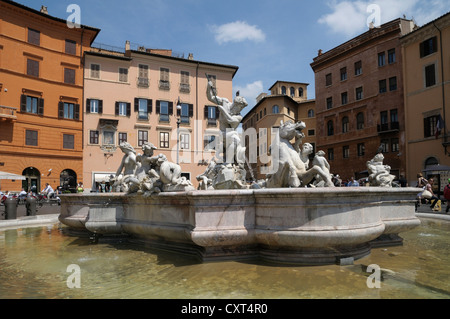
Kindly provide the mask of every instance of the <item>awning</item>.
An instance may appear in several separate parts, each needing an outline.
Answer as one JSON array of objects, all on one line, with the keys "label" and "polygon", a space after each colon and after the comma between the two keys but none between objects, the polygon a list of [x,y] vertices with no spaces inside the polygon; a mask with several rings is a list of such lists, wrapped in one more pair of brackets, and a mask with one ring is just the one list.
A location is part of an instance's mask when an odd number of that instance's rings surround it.
[{"label": "awning", "polygon": [[19,175],[11,173],[0,171],[0,181],[1,179],[10,180],[25,180],[26,178],[25,176],[21,175]]},{"label": "awning", "polygon": [[445,165],[432,165],[430,166],[428,166],[425,170],[424,168],[423,172],[443,172],[450,171],[450,167]]},{"label": "awning", "polygon": [[114,178],[115,174],[116,173],[94,173],[94,181],[99,183],[104,182],[106,182],[105,183],[110,181],[110,176],[112,175]]}]

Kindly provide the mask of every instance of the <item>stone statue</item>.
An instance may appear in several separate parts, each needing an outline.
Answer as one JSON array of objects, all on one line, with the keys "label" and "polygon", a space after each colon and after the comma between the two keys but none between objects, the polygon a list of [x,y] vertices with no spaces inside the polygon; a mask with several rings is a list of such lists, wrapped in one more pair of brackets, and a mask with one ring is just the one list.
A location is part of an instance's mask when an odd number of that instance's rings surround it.
[{"label": "stone statue", "polygon": [[[308,186],[317,175],[324,180],[324,185],[327,187],[334,187],[329,172],[328,174],[319,166],[315,165],[311,169],[307,169],[305,162],[301,158],[299,153],[292,145],[290,141],[296,137],[301,138],[305,137],[302,131],[306,126],[303,122],[295,123],[295,124],[290,121],[285,123],[281,122],[279,130],[279,137],[278,154],[273,153],[277,151],[275,145],[271,145],[272,160],[278,160],[278,170],[273,174],[269,176],[265,184],[266,188],[298,187],[303,186]],[[309,152],[308,144],[305,149],[305,152]],[[278,159],[275,158],[278,155]]]},{"label": "stone statue", "polygon": [[300,157],[303,162],[304,162],[306,169],[308,169],[310,160],[309,159],[309,155],[311,155],[313,153],[314,149],[311,143],[304,143],[302,146],[300,153]]},{"label": "stone statue", "polygon": [[367,162],[367,166],[369,174],[369,178],[370,186],[388,187],[392,187],[392,183],[396,176],[390,174],[391,167],[383,164],[384,157],[382,153],[378,153],[372,160]]},{"label": "stone statue", "polygon": [[206,171],[200,175],[199,174],[196,178],[199,182],[198,190],[212,190],[214,189],[213,184],[213,180],[216,174],[216,170],[215,170],[217,163],[216,159],[212,158],[208,166]]},{"label": "stone statue", "polygon": [[120,165],[116,173],[116,176],[113,180],[113,187],[115,191],[120,192],[130,192],[130,185],[133,189],[132,191],[136,188],[136,180],[135,173],[137,166],[137,162],[136,153],[133,147],[127,142],[122,142],[119,147],[124,154]]},{"label": "stone statue", "polygon": [[160,156],[153,156],[154,152],[157,149],[152,143],[146,142],[142,146],[143,154],[137,155],[137,161],[139,165],[136,171],[136,177],[139,182],[139,193],[143,193],[147,195],[161,192],[162,184],[158,170],[158,161],[160,158]]},{"label": "stone statue", "polygon": [[[330,165],[325,157],[325,152],[321,150],[319,150],[315,155],[314,160],[313,158],[312,164],[313,166],[317,166],[321,168],[325,174],[325,175],[330,176],[331,180],[336,187],[336,183],[333,180],[333,176],[330,172]],[[318,174],[315,178],[314,186],[317,187],[324,187],[326,182],[322,177]]]}]

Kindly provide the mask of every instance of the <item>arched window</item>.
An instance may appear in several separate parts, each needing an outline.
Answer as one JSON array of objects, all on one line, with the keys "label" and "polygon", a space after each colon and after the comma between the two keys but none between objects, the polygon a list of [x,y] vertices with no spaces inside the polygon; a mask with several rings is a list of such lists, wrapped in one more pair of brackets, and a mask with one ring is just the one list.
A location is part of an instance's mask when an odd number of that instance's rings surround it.
[{"label": "arched window", "polygon": [[360,113],[358,113],[356,117],[357,121],[357,129],[360,130],[364,129],[364,115],[361,111]]},{"label": "arched window", "polygon": [[282,93],[281,91],[282,95],[286,95],[287,94],[287,90],[285,86],[282,86],[281,89]]},{"label": "arched window", "polygon": [[315,110],[311,109],[309,110],[308,111],[308,118],[313,118],[315,116],[314,111]]},{"label": "arched window", "polygon": [[292,87],[290,89],[290,96],[293,97],[295,96],[295,89],[296,88]]},{"label": "arched window", "polygon": [[304,92],[303,94],[303,88],[299,88],[299,97],[303,97]]},{"label": "arched window", "polygon": [[27,179],[22,181],[22,188],[28,192],[28,191],[32,191],[37,193],[41,191],[40,178],[41,174],[39,170],[33,167],[27,167],[22,173],[22,175],[26,177],[26,178]]},{"label": "arched window", "polygon": [[334,124],[332,120],[331,120],[327,122],[327,135],[329,136],[333,136],[334,134]]},{"label": "arched window", "polygon": [[279,114],[279,106],[278,105],[274,105],[272,108],[272,113],[275,114]]},{"label": "arched window", "polygon": [[429,167],[430,166],[438,165],[439,164],[438,160],[434,157],[429,157],[425,162],[425,168]]},{"label": "arched window", "polygon": [[342,118],[342,133],[347,133],[349,130],[349,118],[346,116]]},{"label": "arched window", "polygon": [[76,172],[70,169],[66,169],[61,172],[60,177],[60,184],[62,187],[63,191],[67,191],[76,192],[77,180],[77,176]]}]

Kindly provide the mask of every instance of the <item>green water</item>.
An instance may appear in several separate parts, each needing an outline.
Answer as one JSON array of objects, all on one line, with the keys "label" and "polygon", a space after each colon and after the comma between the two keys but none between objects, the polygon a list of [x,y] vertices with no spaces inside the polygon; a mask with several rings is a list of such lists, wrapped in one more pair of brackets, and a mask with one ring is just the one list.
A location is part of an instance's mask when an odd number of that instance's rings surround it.
[{"label": "green water", "polygon": [[[258,262],[225,262],[201,263],[183,256],[157,251],[119,241],[90,244],[89,238],[69,236],[64,228],[57,225],[45,227],[0,231],[0,299],[32,298],[37,299],[95,298],[202,299],[262,299],[333,298],[342,299],[353,298],[376,299],[399,298],[450,299],[450,222],[422,220],[422,226],[401,235],[404,239],[404,246],[373,249],[370,255],[357,261],[351,266],[281,266]],[[367,284],[369,277],[367,266],[373,264],[387,270],[379,288],[369,288]],[[80,288],[68,288],[68,280],[73,273],[67,271],[67,266],[77,264],[80,270]]]}]

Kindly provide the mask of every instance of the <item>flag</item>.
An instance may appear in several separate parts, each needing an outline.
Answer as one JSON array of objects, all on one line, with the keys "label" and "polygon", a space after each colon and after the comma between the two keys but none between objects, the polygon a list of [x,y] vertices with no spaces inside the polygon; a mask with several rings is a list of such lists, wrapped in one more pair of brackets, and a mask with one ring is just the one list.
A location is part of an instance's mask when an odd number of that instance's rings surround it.
[{"label": "flag", "polygon": [[436,125],[436,129],[435,134],[436,139],[438,139],[438,138],[441,133],[441,131],[444,127],[444,123],[443,119],[440,114]]}]

